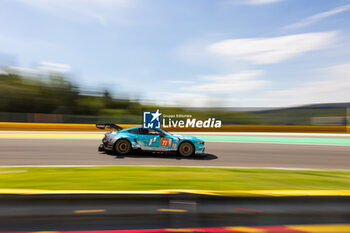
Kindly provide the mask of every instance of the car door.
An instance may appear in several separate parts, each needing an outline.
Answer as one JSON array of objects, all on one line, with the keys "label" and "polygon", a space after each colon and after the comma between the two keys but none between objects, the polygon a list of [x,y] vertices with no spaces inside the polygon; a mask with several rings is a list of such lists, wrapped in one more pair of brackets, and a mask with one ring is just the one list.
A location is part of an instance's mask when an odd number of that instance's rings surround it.
[{"label": "car door", "polygon": [[160,151],[169,150],[170,147],[171,149],[172,141],[171,136],[165,135],[163,133],[156,129],[143,129],[143,135],[142,133],[143,138],[143,142],[145,146],[144,150],[151,150]]},{"label": "car door", "polygon": [[140,130],[140,134],[138,138],[138,139],[141,143],[141,149],[146,150],[155,150],[160,148],[160,135],[156,133],[155,133],[153,129],[147,129],[141,128]]},{"label": "car door", "polygon": [[162,135],[160,138],[160,148],[164,150],[168,150],[171,149],[173,141],[172,137],[168,135]]}]

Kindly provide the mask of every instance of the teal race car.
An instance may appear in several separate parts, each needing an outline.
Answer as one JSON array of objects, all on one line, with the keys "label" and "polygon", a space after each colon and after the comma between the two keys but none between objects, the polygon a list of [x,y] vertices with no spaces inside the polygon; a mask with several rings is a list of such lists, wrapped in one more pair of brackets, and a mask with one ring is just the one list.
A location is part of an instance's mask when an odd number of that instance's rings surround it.
[{"label": "teal race car", "polygon": [[112,151],[124,156],[134,150],[161,152],[176,152],[182,156],[190,156],[196,154],[205,154],[205,142],[202,140],[192,136],[186,135],[174,135],[160,128],[155,129],[147,128],[140,126],[124,129],[117,125],[113,124],[96,124],[96,127],[100,129],[110,128],[114,131],[105,133],[98,150],[101,151]]}]

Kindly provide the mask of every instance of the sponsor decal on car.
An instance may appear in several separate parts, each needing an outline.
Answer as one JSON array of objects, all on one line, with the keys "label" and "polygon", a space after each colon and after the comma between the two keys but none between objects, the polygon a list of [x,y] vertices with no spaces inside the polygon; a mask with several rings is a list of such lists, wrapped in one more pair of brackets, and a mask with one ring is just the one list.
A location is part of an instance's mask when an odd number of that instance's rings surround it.
[{"label": "sponsor decal on car", "polygon": [[168,138],[161,138],[161,146],[169,146],[170,144],[170,139]]}]

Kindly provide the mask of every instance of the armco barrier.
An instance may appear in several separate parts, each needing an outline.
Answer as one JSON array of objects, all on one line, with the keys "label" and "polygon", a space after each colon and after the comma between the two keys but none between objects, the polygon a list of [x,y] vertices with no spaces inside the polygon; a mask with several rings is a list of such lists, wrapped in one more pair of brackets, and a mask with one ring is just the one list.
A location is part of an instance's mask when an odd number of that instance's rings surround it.
[{"label": "armco barrier", "polygon": [[[0,130],[23,130],[44,131],[100,131],[102,130],[96,128],[95,124],[85,124],[53,123],[22,123],[4,122],[0,122]],[[132,127],[137,125],[125,124],[124,125],[120,125],[124,128]],[[105,130],[108,131],[108,129]]]},{"label": "armco barrier", "polygon": [[306,132],[315,133],[319,132],[319,133],[323,132],[332,133],[346,133],[346,126],[315,126],[293,125],[223,125],[219,128],[185,128],[187,129],[181,128],[170,128],[169,131],[186,131],[201,132],[199,131],[208,132]]},{"label": "armco barrier", "polygon": [[[316,126],[294,125],[224,125],[219,128],[178,128],[180,127],[172,128],[167,128],[167,130],[174,131],[179,131],[216,132],[311,132],[344,133],[350,133],[350,126]],[[20,130],[43,131],[102,131],[95,127],[95,124],[83,124],[49,123],[22,123],[4,122],[0,122],[0,130]],[[120,124],[121,127],[126,128],[132,127],[138,125],[132,124]]]}]

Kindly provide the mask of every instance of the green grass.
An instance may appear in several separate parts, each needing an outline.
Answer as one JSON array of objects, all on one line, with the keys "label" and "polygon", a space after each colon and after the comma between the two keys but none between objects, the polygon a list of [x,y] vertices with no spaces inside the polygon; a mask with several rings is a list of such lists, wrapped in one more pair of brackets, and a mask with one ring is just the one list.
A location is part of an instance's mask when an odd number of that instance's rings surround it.
[{"label": "green grass", "polygon": [[41,167],[0,168],[0,189],[36,189],[59,190],[146,190],[173,189],[188,189],[211,190],[221,191],[226,190],[274,190],[278,189],[301,190],[330,190],[335,189],[350,190],[350,171],[327,171],[293,170],[261,169],[210,168],[168,167],[121,167],[111,166],[109,167]]}]

